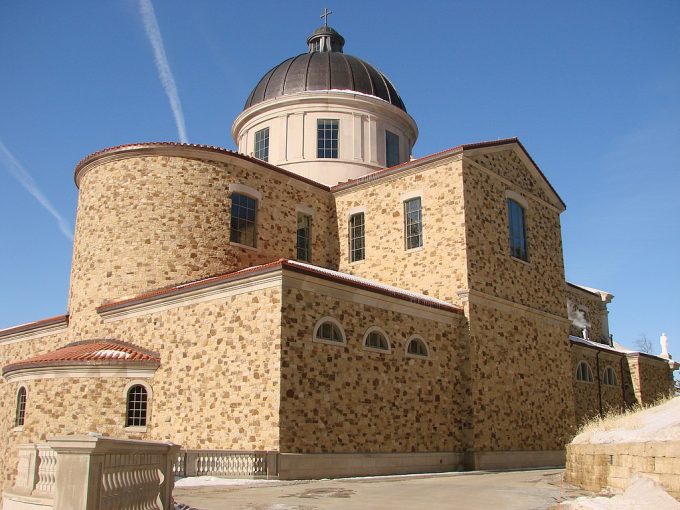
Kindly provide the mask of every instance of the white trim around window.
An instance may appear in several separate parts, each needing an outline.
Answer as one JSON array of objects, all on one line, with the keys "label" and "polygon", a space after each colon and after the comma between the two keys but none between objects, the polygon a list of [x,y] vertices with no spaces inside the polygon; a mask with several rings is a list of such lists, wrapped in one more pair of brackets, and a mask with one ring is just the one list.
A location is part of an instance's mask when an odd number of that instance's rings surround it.
[{"label": "white trim around window", "polygon": [[[317,343],[321,343],[338,347],[339,346],[345,346],[347,343],[346,334],[342,325],[338,320],[333,317],[329,316],[325,316],[318,321],[314,327],[312,337],[312,341]],[[338,328],[342,341],[335,341],[323,338],[319,338],[317,335],[320,328],[324,323],[330,323]]]},{"label": "white trim around window", "polygon": [[236,193],[248,196],[257,200],[259,207],[259,202],[262,198],[262,193],[256,189],[246,185],[238,183],[229,183],[229,192]]},{"label": "white trim around window", "polygon": [[[377,326],[372,326],[367,329],[364,335],[362,342],[362,348],[367,351],[385,354],[390,354],[392,351],[391,346],[391,342],[386,332],[381,328]],[[387,345],[387,349],[377,348],[365,345],[369,336],[369,335],[374,332],[380,333],[386,341]]]},{"label": "white trim around window", "polygon": [[[421,336],[417,335],[412,335],[405,344],[404,352],[406,358],[423,359],[427,359],[431,357],[431,351],[427,343]],[[424,345],[426,353],[425,355],[421,355],[417,354],[409,353],[409,347],[412,341],[420,341]]]},{"label": "white trim around window", "polygon": [[346,221],[349,221],[350,217],[356,214],[363,213],[366,217],[366,207],[364,206],[357,206],[348,210],[346,214]]},{"label": "white trim around window", "polygon": [[423,199],[424,193],[422,189],[418,189],[420,190],[413,190],[403,193],[400,197],[400,202],[404,202],[411,199],[416,198],[420,198],[421,200],[421,205],[422,205],[424,201]]},{"label": "white trim around window", "polygon": [[525,210],[529,208],[529,202],[525,197],[518,193],[512,190],[505,190],[505,198],[513,200],[523,207]]}]

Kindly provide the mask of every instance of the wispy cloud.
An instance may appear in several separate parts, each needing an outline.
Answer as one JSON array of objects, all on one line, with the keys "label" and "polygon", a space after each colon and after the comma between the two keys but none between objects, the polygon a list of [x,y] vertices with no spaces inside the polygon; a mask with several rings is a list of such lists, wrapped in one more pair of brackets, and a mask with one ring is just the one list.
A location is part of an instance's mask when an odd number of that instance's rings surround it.
[{"label": "wispy cloud", "polygon": [[54,207],[39,188],[33,178],[23,166],[12,154],[7,148],[1,140],[0,142],[0,159],[9,172],[40,204],[45,209],[56,219],[60,230],[68,239],[73,240],[73,233],[69,224]]},{"label": "wispy cloud", "polygon": [[147,36],[151,44],[154,54],[154,58],[160,80],[168,98],[172,109],[180,140],[183,144],[187,142],[186,129],[181,104],[172,72],[168,63],[160,30],[157,21],[151,0],[139,0],[140,10]]}]

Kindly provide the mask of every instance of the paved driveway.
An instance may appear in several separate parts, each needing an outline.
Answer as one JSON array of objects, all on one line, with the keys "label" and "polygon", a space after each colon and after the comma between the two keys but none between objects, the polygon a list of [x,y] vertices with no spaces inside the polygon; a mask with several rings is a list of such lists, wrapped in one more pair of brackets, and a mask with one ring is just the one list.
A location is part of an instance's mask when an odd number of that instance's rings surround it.
[{"label": "paved driveway", "polygon": [[183,488],[175,488],[175,500],[200,510],[245,509],[251,510],[376,509],[454,509],[465,510],[498,509],[508,510],[547,509],[556,505],[561,501],[589,493],[561,484],[563,469],[503,472],[477,472],[329,480],[269,482],[253,485]]}]

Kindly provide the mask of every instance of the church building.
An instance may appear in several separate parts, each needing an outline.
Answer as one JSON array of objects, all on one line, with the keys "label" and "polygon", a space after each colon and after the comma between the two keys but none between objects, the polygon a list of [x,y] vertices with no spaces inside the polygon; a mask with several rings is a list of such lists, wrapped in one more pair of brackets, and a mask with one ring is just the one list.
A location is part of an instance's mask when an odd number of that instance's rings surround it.
[{"label": "church building", "polygon": [[566,205],[518,138],[463,144],[418,159],[411,156],[419,131],[395,85],[372,64],[344,52],[345,39],[326,23],[307,38],[307,51],[277,64],[258,81],[231,129],[237,152],[211,146],[167,142],[120,145],[89,154],[76,165],[74,179],[79,193],[67,314],[0,330],[0,444],[0,475],[5,489],[15,481],[18,444],[39,443],[54,435],[93,432],[113,437],[171,441],[183,446],[176,473],[268,476],[286,479],[561,465],[565,447],[583,420],[609,410],[650,403],[671,392],[676,364],[667,352],[657,356],[627,350],[611,340],[607,316],[611,293],[565,282],[560,217]]}]

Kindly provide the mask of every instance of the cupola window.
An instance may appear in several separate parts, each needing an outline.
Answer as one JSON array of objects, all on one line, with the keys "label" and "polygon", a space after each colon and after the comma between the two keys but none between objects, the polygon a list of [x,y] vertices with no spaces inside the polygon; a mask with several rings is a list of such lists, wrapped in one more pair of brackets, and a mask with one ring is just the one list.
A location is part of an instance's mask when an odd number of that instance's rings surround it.
[{"label": "cupola window", "polygon": [[263,161],[268,162],[269,146],[269,127],[264,129],[260,130],[255,133],[254,148],[254,157],[255,157]]},{"label": "cupola window", "polygon": [[391,132],[386,130],[385,135],[386,159],[386,167],[390,167],[398,165],[400,163],[399,152],[399,136]]},{"label": "cupola window", "polygon": [[319,119],[317,122],[317,157],[324,159],[338,159],[338,144],[339,122],[337,119]]}]

